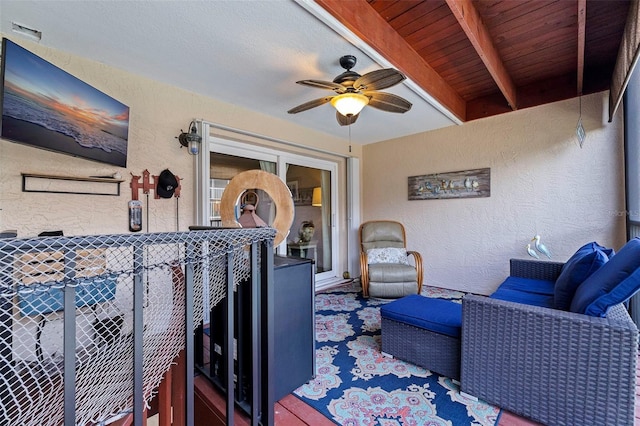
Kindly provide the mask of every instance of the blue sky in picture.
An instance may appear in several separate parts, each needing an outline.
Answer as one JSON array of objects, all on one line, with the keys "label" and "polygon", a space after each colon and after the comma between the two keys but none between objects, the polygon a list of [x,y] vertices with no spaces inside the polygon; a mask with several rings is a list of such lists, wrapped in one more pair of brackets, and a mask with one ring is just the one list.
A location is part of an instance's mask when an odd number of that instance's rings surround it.
[{"label": "blue sky in picture", "polygon": [[49,130],[60,133],[72,138],[81,146],[87,148],[99,148],[107,152],[116,151],[126,155],[128,132],[129,110],[127,106],[5,38],[3,56],[4,74],[3,115],[36,124]]}]

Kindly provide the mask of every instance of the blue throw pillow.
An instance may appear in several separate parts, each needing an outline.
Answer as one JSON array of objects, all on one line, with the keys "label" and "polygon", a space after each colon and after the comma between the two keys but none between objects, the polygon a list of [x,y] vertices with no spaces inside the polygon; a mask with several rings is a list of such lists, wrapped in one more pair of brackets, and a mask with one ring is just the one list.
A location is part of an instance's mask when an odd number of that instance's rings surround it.
[{"label": "blue throw pillow", "polygon": [[576,291],[570,308],[572,312],[582,313],[593,316],[604,317],[610,307],[626,301],[640,289],[640,238],[635,238],[627,243],[618,253],[580,285]]},{"label": "blue throw pillow", "polygon": [[556,281],[554,289],[554,306],[556,309],[569,310],[574,295],[578,286],[609,260],[609,256],[613,254],[613,250],[601,246],[595,242],[591,242],[584,245],[576,251],[573,255],[563,266],[561,272]]}]

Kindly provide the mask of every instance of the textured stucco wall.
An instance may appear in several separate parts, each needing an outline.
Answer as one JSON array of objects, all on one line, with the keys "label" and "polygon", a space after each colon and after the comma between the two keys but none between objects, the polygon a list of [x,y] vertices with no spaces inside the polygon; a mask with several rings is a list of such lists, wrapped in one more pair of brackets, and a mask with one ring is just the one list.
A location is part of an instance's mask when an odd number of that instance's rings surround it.
[{"label": "textured stucco wall", "polygon": [[[578,100],[574,99],[467,123],[463,125],[365,146],[363,150],[363,220],[394,219],[404,223],[408,237],[408,248],[420,251],[424,257],[426,284],[486,294],[494,290],[507,274],[509,258],[529,258],[524,247],[537,232],[553,253],[553,260],[564,261],[582,244],[594,240],[617,249],[624,243],[624,199],[622,114],[618,114],[613,123],[606,123],[608,95],[604,92],[582,98],[582,119],[588,136],[582,149],[576,144],[575,129],[578,118]],[[491,167],[491,196],[487,198],[408,201],[407,178],[411,176]]]},{"label": "textured stucco wall", "polygon": [[[221,102],[72,55],[4,34],[1,34],[130,107],[129,149],[127,168],[121,168],[30,147],[0,139],[0,230],[17,229],[19,237],[32,237],[45,230],[63,230],[66,235],[77,235],[128,232],[128,216],[127,203],[131,198],[130,182],[131,174],[140,175],[146,169],[156,175],[166,168],[182,178],[182,193],[179,202],[179,230],[184,231],[194,222],[194,158],[181,148],[175,138],[181,129],[186,130],[190,120],[196,117],[254,133],[323,149],[346,156],[348,147],[344,141],[254,112]],[[76,176],[109,175],[118,171],[124,179],[119,197],[107,196],[40,193],[25,193],[21,191],[21,172]],[[150,232],[176,231],[176,200],[156,199],[150,194],[148,228]],[[139,195],[144,204],[145,218],[142,230],[147,231],[146,198],[141,191]],[[361,148],[355,147],[353,155],[359,155]]]},{"label": "textured stucco wall", "polygon": [[[624,241],[623,217],[616,214],[624,209],[622,167],[622,127],[620,114],[613,123],[606,123],[606,94],[583,97],[583,120],[588,133],[585,147],[580,150],[575,141],[574,131],[577,119],[577,99],[525,110],[436,131],[362,147],[354,145],[352,156],[362,156],[362,193],[363,219],[392,218],[406,223],[410,247],[420,250],[426,259],[426,283],[484,293],[490,292],[506,274],[508,257],[526,257],[524,246],[537,231],[556,255],[554,259],[565,260],[581,243],[593,240],[618,248]],[[44,230],[62,229],[68,235],[127,232],[127,202],[131,197],[129,183],[131,172],[139,176],[145,168],[155,175],[167,167],[183,178],[179,230],[185,230],[193,221],[195,204],[193,194],[194,165],[192,157],[180,149],[175,137],[195,117],[256,133],[330,151],[340,155],[348,155],[345,141],[119,70],[3,34],[21,45],[131,107],[128,168],[119,168],[0,140],[0,229],[17,229],[21,237],[33,236]],[[491,167],[492,193],[490,199],[407,201],[407,176],[476,168]],[[78,195],[26,193],[21,191],[21,172],[84,176],[109,174],[118,171],[124,178],[121,197]],[[149,226],[151,232],[176,230],[176,200],[155,200],[151,196]],[[344,209],[344,186],[340,185],[340,197]],[[342,241],[341,249],[344,254],[346,242]],[[346,227],[344,216],[340,226]]]}]

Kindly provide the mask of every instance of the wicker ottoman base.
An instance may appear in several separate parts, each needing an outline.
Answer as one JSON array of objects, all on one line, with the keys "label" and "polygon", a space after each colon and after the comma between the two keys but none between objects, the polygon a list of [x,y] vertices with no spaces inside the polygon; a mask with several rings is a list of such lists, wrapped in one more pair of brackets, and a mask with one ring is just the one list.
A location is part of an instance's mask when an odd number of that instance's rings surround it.
[{"label": "wicker ottoman base", "polygon": [[453,379],[460,380],[460,360],[461,348],[460,339],[431,331],[387,318],[382,317],[382,351],[395,357]]}]

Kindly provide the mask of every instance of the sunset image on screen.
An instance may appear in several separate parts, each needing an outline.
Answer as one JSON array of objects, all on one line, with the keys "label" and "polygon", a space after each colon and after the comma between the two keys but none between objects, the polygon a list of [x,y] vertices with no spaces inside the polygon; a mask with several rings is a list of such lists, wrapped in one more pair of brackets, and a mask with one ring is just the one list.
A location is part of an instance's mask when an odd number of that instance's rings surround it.
[{"label": "sunset image on screen", "polygon": [[21,47],[5,39],[3,55],[4,67],[4,83],[2,95],[2,137],[11,140],[65,153],[125,167],[127,154],[128,136],[129,108],[125,105]]}]

